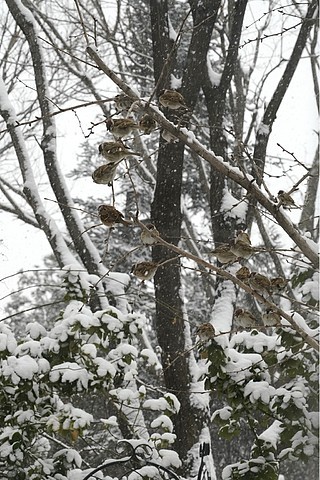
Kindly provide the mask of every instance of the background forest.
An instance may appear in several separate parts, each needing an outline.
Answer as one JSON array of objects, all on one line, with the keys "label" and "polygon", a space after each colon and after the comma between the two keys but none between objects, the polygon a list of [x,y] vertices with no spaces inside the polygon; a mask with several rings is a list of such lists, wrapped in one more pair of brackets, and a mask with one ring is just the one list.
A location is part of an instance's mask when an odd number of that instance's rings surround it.
[{"label": "background forest", "polygon": [[[15,290],[4,296],[0,332],[0,479],[60,480],[162,478],[171,472],[171,478],[293,480],[318,478],[318,339],[319,275],[318,140],[313,121],[302,126],[298,141],[290,131],[290,125],[301,122],[303,108],[292,108],[294,119],[281,108],[290,105],[290,87],[299,71],[305,73],[305,85],[300,89],[301,104],[314,96],[314,112],[319,105],[318,60],[318,2],[206,0],[111,0],[6,0],[0,4],[0,153],[0,215],[17,233],[16,251],[33,251],[38,245],[24,243],[18,230],[25,224],[47,240],[51,253],[42,260],[39,250],[38,268],[18,271]],[[129,456],[124,468],[111,462]]]}]

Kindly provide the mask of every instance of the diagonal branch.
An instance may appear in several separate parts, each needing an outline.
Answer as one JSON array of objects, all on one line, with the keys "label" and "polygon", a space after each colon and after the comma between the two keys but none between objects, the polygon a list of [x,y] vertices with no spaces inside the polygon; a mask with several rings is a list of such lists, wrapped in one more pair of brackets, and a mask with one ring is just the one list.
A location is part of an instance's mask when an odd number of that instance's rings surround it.
[{"label": "diagonal branch", "polygon": [[207,150],[194,136],[194,132],[190,132],[185,128],[180,130],[173,125],[170,121],[166,119],[159,109],[150,105],[146,106],[146,102],[140,100],[137,94],[128,86],[105,64],[96,51],[89,46],[87,49],[88,54],[97,64],[100,69],[105,73],[129,96],[143,108],[165,129],[174,135],[186,145],[194,152],[210,163],[215,170],[229,178],[245,189],[252,196],[272,215],[277,222],[315,267],[318,268],[319,262],[318,253],[315,248],[311,245],[308,239],[304,237],[286,215],[283,210],[265,196],[263,192],[255,182],[254,178],[249,175],[245,177],[237,168],[232,167],[220,157],[215,156],[212,151]]}]

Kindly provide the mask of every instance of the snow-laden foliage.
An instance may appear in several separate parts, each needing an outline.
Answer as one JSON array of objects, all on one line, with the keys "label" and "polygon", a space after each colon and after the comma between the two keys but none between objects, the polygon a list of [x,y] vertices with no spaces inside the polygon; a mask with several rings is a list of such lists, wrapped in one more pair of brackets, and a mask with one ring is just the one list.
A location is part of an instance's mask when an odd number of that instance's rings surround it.
[{"label": "snow-laden foliage", "polygon": [[[283,322],[282,327],[275,330],[271,336],[255,330],[235,334],[228,345],[217,338],[211,340],[209,345],[203,346],[209,361],[205,381],[206,389],[218,392],[226,405],[213,413],[212,418],[220,427],[219,434],[227,440],[237,436],[245,424],[249,427],[252,433],[252,444],[250,457],[228,466],[223,470],[223,480],[240,479],[278,479],[281,462],[287,458],[294,461],[307,461],[309,457],[316,455],[318,447],[318,418],[317,409],[318,361],[316,353],[305,345],[301,337]],[[313,330],[313,335],[317,336],[317,331]]]},{"label": "snow-laden foliage", "polygon": [[[169,417],[179,411],[179,402],[173,394],[156,395],[143,385],[137,388],[136,381],[140,370],[155,366],[154,352],[139,348],[139,339],[145,326],[146,318],[138,314],[124,314],[112,305],[106,310],[94,312],[80,300],[70,300],[51,329],[47,330],[37,322],[27,324],[24,338],[17,339],[9,326],[4,323],[0,323],[0,399],[1,403],[0,438],[0,468],[1,478],[55,479],[60,480],[73,478],[71,474],[84,466],[77,440],[87,435],[91,425],[99,423],[102,428],[117,431],[115,440],[121,438],[118,426],[119,418],[100,419],[94,417],[95,413],[77,406],[74,400],[77,395],[104,395],[106,403],[111,402],[120,417],[124,417],[132,438],[139,436],[154,451],[153,455],[160,465],[178,467],[179,460],[175,452],[170,452],[170,445],[174,442],[173,425]],[[69,286],[68,298],[77,292],[87,297],[90,284],[90,276],[80,276],[67,268],[65,285]],[[148,412],[148,424],[144,419],[144,412]]]}]

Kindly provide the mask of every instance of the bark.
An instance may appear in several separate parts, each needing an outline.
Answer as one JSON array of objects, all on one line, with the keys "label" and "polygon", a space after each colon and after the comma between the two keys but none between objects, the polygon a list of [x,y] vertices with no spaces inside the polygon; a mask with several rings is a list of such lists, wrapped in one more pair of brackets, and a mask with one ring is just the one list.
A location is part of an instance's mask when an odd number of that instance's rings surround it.
[{"label": "bark", "polygon": [[[226,139],[223,132],[223,122],[224,122],[228,90],[237,65],[237,61],[239,45],[245,11],[246,11],[247,1],[240,0],[235,3],[232,10],[231,19],[231,27],[228,52],[226,58],[219,85],[213,85],[207,71],[203,85],[208,110],[210,130],[210,145],[216,154],[225,158],[226,154]],[[210,201],[212,228],[214,237],[216,243],[223,243],[228,241],[233,234],[235,229],[236,221],[230,218],[226,219],[223,213],[219,215],[223,198],[223,191],[226,184],[224,176],[212,168],[210,178],[211,187],[210,194]]]}]

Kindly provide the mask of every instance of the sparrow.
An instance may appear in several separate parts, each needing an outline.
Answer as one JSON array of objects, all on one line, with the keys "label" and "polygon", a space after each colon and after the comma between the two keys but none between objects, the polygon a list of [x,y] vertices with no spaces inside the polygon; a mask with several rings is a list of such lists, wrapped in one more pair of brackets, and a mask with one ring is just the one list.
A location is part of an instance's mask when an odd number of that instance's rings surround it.
[{"label": "sparrow", "polygon": [[236,257],[238,257],[248,259],[249,259],[254,252],[254,250],[252,246],[246,242],[241,240],[236,240],[236,239],[231,243],[230,250]]},{"label": "sparrow", "polygon": [[161,137],[168,143],[175,143],[179,142],[179,139],[172,134],[167,130],[166,129],[162,129],[161,132]]},{"label": "sparrow", "polygon": [[110,205],[107,205],[103,204],[98,207],[98,211],[99,217],[102,223],[107,226],[112,228],[115,224],[120,223],[126,226],[130,225],[133,223],[129,221],[124,219],[124,215],[114,207]]},{"label": "sparrow", "polygon": [[143,282],[146,280],[150,280],[155,274],[158,267],[158,264],[154,262],[150,261],[142,261],[144,262],[137,263],[132,266],[131,272],[134,275]]},{"label": "sparrow", "polygon": [[288,209],[289,210],[293,208],[297,208],[298,209],[302,207],[297,206],[294,201],[292,197],[287,193],[283,190],[279,190],[277,197],[278,199],[278,207],[283,206],[284,209]]},{"label": "sparrow", "polygon": [[281,315],[277,312],[276,311],[271,309],[267,309],[262,315],[262,320],[265,326],[267,327],[271,327],[276,326],[281,324]]},{"label": "sparrow", "polygon": [[264,293],[270,294],[271,288],[271,283],[268,277],[265,276],[257,272],[252,272],[249,277],[248,282],[249,280],[249,286],[254,290],[262,295],[266,294]]},{"label": "sparrow", "polygon": [[157,126],[157,124],[155,120],[148,114],[144,114],[141,118],[139,122],[139,129],[145,134],[149,135]]},{"label": "sparrow", "polygon": [[113,163],[118,162],[124,158],[130,156],[140,156],[140,154],[132,151],[125,146],[122,142],[118,141],[108,141],[103,143],[99,145],[99,152],[109,163]]},{"label": "sparrow", "polygon": [[116,174],[117,167],[120,162],[115,162],[117,163],[111,163],[99,166],[97,169],[95,169],[92,175],[92,180],[93,178],[94,183],[101,184],[106,184],[110,186],[111,186]]},{"label": "sparrow", "polygon": [[121,94],[118,94],[114,97],[115,107],[117,111],[117,112],[128,111],[130,108],[133,102],[130,97],[123,93],[119,93]]},{"label": "sparrow", "polygon": [[208,252],[213,255],[217,258],[220,263],[225,264],[233,262],[237,260],[237,257],[231,252],[229,244],[222,244],[218,246],[213,250],[214,251]]},{"label": "sparrow", "polygon": [[250,271],[248,267],[244,266],[243,266],[238,270],[237,270],[236,274],[235,274],[237,278],[241,281],[246,284],[248,284],[248,280],[251,272]]},{"label": "sparrow", "polygon": [[116,138],[120,139],[129,135],[135,130],[139,129],[139,125],[132,119],[130,118],[119,118],[115,119],[111,118],[106,119],[106,124],[107,130],[111,132]]},{"label": "sparrow", "polygon": [[251,245],[251,241],[249,235],[245,232],[241,230],[238,230],[236,234],[235,243],[239,241],[246,243],[249,245]]},{"label": "sparrow", "polygon": [[256,318],[254,316],[251,312],[242,308],[239,308],[235,310],[234,315],[234,319],[236,324],[240,327],[246,329],[253,328],[258,325],[257,324]]},{"label": "sparrow", "polygon": [[160,104],[163,106],[172,110],[177,110],[181,108],[187,109],[184,98],[180,93],[175,90],[171,90],[167,89],[168,90],[164,90],[160,93],[159,100]]},{"label": "sparrow", "polygon": [[157,238],[155,237],[160,235],[159,231],[157,230],[154,224],[150,223],[149,223],[144,226],[148,229],[148,231],[144,230],[142,230],[140,236],[141,240],[144,245],[152,245],[156,243],[157,243]]},{"label": "sparrow", "polygon": [[287,286],[289,282],[290,281],[280,276],[279,277],[271,278],[270,280],[271,286],[271,290],[274,292],[279,292],[284,290]]},{"label": "sparrow", "polygon": [[208,323],[204,323],[197,328],[196,333],[198,335],[201,342],[206,342],[215,337],[215,330],[212,324]]}]

